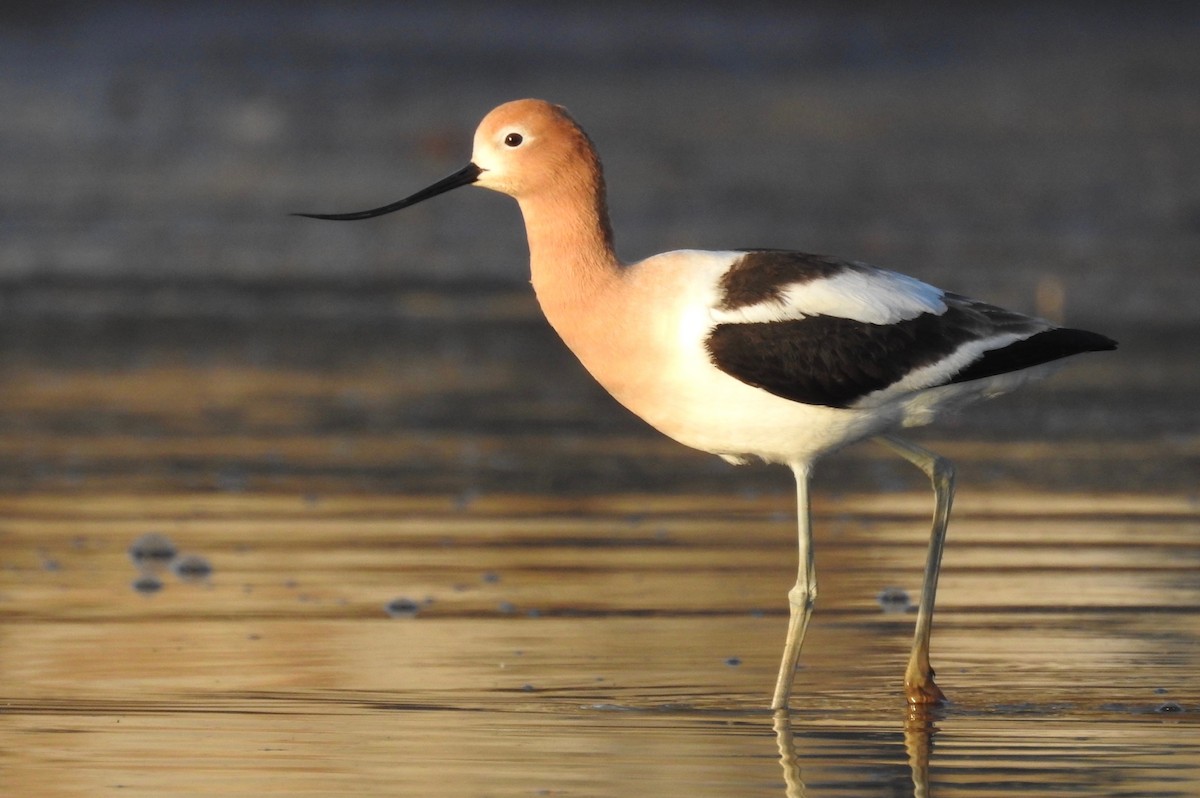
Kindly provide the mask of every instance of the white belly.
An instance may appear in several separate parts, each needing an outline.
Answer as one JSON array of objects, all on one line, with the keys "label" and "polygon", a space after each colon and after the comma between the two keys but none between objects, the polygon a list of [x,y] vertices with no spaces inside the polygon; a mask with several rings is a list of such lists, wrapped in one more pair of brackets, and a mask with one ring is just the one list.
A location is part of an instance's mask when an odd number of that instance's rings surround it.
[{"label": "white belly", "polygon": [[669,378],[663,380],[661,397],[655,401],[626,402],[628,407],[666,435],[693,448],[732,458],[757,457],[769,462],[788,463],[805,462],[896,425],[898,420],[881,413],[799,404],[746,385],[713,368],[714,376],[701,380],[690,380],[684,385],[677,385]]}]

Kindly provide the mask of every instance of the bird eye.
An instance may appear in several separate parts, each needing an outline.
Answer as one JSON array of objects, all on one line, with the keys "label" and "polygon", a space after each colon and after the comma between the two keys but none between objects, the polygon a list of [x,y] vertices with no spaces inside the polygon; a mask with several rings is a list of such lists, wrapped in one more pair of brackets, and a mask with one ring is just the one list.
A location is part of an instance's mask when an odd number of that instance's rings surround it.
[{"label": "bird eye", "polygon": [[518,147],[523,141],[523,137],[518,133],[508,133],[503,142],[510,147]]}]

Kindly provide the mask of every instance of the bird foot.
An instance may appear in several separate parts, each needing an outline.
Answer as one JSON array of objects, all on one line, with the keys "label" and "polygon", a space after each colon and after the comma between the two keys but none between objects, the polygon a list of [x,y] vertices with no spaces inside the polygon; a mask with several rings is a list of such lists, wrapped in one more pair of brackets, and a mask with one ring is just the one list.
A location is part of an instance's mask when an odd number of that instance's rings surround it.
[{"label": "bird foot", "polygon": [[928,705],[941,704],[947,701],[945,695],[935,682],[932,671],[915,679],[906,679],[905,690],[908,702],[912,705]]}]

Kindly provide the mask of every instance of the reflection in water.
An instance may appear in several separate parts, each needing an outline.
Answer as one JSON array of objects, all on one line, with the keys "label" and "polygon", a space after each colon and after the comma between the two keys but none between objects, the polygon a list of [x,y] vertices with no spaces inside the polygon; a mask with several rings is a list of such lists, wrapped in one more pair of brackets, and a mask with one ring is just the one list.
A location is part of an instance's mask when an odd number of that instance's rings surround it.
[{"label": "reflection in water", "polygon": [[[910,706],[904,727],[904,746],[908,756],[908,764],[911,769],[912,791],[913,798],[929,798],[929,767],[933,736],[936,731],[934,715],[938,710],[932,706]],[[786,789],[786,798],[807,798],[793,730],[793,719],[789,710],[777,710],[772,717]]]},{"label": "reflection in water", "polygon": [[910,705],[904,728],[905,747],[912,772],[914,798],[927,798],[929,786],[929,767],[932,748],[933,735],[936,731],[934,724],[934,715],[939,711],[934,707],[919,705]]},{"label": "reflection in water", "polygon": [[796,753],[792,729],[790,712],[785,709],[775,711],[773,724],[776,733],[781,765],[785,781],[787,798],[806,798],[805,787],[802,779],[801,770]]}]

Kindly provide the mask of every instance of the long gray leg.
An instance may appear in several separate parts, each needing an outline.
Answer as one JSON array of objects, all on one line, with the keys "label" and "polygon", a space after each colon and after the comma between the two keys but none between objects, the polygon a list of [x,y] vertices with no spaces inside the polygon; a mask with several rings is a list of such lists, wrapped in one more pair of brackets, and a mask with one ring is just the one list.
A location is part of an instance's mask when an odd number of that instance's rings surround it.
[{"label": "long gray leg", "polygon": [[797,483],[797,500],[799,563],[797,581],[788,594],[790,609],[789,625],[784,651],[771,708],[777,710],[787,708],[800,651],[817,594],[812,544],[809,490],[810,464],[794,464],[792,468]]},{"label": "long gray leg", "polygon": [[941,560],[954,491],[954,467],[949,461],[919,446],[892,436],[880,436],[877,440],[921,469],[931,480],[935,496],[935,510],[912,650],[905,674],[905,688],[908,701],[913,704],[930,704],[945,701],[945,696],[934,681],[934,673],[929,661],[929,651],[932,620]]}]

